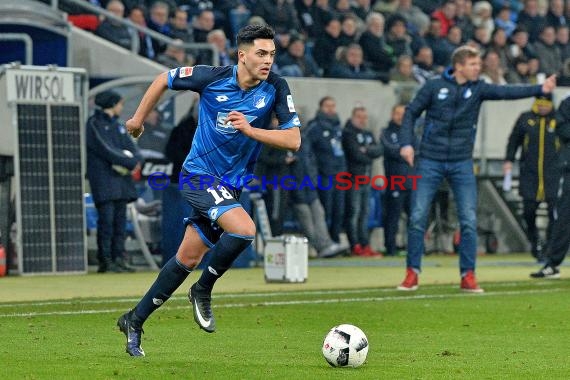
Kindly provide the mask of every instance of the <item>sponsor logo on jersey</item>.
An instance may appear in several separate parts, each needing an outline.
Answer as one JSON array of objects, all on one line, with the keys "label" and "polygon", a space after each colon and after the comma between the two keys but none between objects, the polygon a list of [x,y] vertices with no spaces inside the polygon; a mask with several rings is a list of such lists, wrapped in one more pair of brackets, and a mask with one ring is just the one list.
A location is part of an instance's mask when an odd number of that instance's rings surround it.
[{"label": "sponsor logo on jersey", "polygon": [[179,77],[182,78],[191,76],[193,72],[193,67],[181,67],[179,73]]},{"label": "sponsor logo on jersey", "polygon": [[[227,119],[228,113],[224,112],[218,112],[216,120],[216,129],[220,132],[226,134],[232,134],[238,132],[234,127],[231,122],[228,122]],[[253,122],[256,118],[256,116],[245,115],[246,118],[249,123]]]},{"label": "sponsor logo on jersey", "polygon": [[287,95],[286,100],[287,98],[287,102],[288,108],[291,113],[296,112],[293,100],[292,95]]},{"label": "sponsor logo on jersey", "polygon": [[215,99],[219,102],[225,102],[229,100],[229,97],[225,95],[218,95]]}]

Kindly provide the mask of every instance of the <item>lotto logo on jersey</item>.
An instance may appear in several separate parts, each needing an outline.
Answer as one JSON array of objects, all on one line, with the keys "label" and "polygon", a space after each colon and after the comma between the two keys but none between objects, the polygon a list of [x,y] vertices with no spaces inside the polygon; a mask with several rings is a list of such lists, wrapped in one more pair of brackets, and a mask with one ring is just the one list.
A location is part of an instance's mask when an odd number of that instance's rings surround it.
[{"label": "lotto logo on jersey", "polygon": [[191,76],[193,72],[193,67],[181,67],[179,73],[179,77],[182,78]]}]

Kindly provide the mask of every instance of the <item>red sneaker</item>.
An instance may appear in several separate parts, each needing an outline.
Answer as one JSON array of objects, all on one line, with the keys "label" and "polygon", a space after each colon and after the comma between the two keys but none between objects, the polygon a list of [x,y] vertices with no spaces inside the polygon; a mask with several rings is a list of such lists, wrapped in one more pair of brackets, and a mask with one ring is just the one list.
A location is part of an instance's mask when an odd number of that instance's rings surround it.
[{"label": "red sneaker", "polygon": [[379,252],[373,250],[370,245],[365,245],[367,246],[363,247],[364,256],[373,257],[377,257],[382,258],[383,256],[383,254]]},{"label": "red sneaker", "polygon": [[366,256],[362,246],[360,244],[356,244],[351,250],[351,254],[354,256]]},{"label": "red sneaker", "polygon": [[474,271],[470,270],[465,273],[465,274],[462,278],[460,287],[462,291],[472,293],[483,293],[484,291],[483,289],[479,287],[476,280]]},{"label": "red sneaker", "polygon": [[398,290],[405,291],[414,291],[418,289],[418,275],[415,270],[411,268],[407,268],[406,272],[406,276],[404,280],[397,288]]}]

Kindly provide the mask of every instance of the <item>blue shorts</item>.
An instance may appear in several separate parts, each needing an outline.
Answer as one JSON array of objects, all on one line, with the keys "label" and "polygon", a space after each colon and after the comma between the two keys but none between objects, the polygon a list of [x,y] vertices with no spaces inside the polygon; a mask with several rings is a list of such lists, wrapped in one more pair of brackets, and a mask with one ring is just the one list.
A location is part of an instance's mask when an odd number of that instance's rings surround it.
[{"label": "blue shorts", "polygon": [[[182,188],[180,190],[182,196],[192,207],[192,214],[183,220],[186,226],[190,224],[195,228],[205,244],[211,248],[219,239],[223,232],[222,228],[218,226],[216,222],[219,217],[229,210],[238,207],[242,207],[238,200],[242,190],[235,189],[222,185],[220,179],[208,176],[206,182],[199,175],[195,175],[187,180],[188,183],[181,184]],[[183,175],[188,176],[190,175],[183,169]]]}]

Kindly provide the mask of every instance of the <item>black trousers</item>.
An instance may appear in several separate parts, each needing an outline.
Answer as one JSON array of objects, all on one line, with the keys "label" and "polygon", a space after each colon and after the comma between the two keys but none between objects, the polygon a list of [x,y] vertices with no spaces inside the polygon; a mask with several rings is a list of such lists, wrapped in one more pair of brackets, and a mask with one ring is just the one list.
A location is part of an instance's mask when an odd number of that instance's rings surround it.
[{"label": "black trousers", "polygon": [[558,195],[554,211],[554,222],[552,226],[552,232],[551,237],[549,240],[546,254],[548,265],[556,267],[561,264],[570,246],[570,235],[568,227],[570,223],[570,171],[566,171],[561,178],[560,182]]},{"label": "black trousers", "polygon": [[[532,199],[525,199],[523,202],[523,215],[526,226],[526,232],[527,238],[531,244],[533,252],[532,251],[533,256],[537,256],[537,248],[539,237],[538,230],[536,224],[536,212],[541,202],[536,201]],[[550,240],[552,232],[552,225],[554,221],[554,212],[555,202],[551,201],[547,202],[549,223],[547,227],[546,240]]]},{"label": "black trousers", "polygon": [[396,255],[396,238],[398,231],[400,216],[403,210],[409,218],[410,212],[411,190],[406,190],[402,191],[398,190],[391,190],[387,189],[386,191],[384,205],[384,231],[386,254],[388,256]]}]

